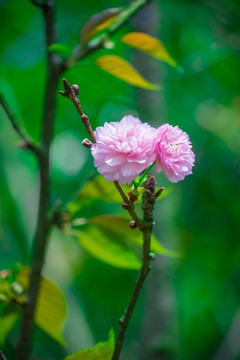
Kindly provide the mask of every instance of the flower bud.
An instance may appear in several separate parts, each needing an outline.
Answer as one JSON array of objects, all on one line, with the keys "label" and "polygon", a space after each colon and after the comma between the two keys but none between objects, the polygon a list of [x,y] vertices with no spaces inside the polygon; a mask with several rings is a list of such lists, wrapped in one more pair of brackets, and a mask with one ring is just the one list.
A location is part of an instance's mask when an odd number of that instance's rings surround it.
[{"label": "flower bud", "polygon": [[136,222],[135,221],[131,221],[129,224],[129,226],[131,229],[135,229],[136,227]]}]

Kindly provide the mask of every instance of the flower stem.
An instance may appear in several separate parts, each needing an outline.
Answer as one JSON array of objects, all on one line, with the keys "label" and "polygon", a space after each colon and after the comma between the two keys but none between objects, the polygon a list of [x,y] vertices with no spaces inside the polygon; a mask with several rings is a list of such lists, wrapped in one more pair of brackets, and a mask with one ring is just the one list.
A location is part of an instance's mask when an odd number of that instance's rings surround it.
[{"label": "flower stem", "polygon": [[138,188],[144,180],[145,176],[147,176],[147,175],[156,163],[156,159],[142,174],[137,181],[135,181],[137,180],[133,181],[134,190],[137,190]]}]

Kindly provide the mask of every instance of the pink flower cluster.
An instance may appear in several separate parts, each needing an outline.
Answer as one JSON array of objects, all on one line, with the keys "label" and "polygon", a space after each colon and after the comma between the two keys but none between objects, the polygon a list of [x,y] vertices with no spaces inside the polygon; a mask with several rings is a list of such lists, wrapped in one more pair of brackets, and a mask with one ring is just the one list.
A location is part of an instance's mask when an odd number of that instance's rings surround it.
[{"label": "pink flower cluster", "polygon": [[99,172],[110,182],[117,181],[122,184],[130,183],[144,170],[148,167],[156,160],[156,169],[158,173],[163,170],[168,179],[172,182],[177,182],[184,179],[186,175],[191,174],[195,158],[188,135],[176,126],[174,127],[168,124],[165,124],[156,129],[146,123],[142,123],[138,118],[129,115],[124,117],[120,122],[115,122],[105,123],[103,127],[98,127],[94,133],[97,141],[92,145],[91,150],[94,160],[94,164]]}]

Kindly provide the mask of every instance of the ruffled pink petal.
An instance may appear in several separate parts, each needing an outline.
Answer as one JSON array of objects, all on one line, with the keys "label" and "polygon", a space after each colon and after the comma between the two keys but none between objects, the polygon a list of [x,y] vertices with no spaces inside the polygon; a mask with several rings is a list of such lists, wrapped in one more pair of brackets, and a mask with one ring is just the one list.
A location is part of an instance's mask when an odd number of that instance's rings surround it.
[{"label": "ruffled pink petal", "polygon": [[157,130],[153,128],[148,124],[143,124],[139,119],[127,114],[120,122],[115,122],[105,123],[104,126],[98,127],[94,133],[96,138],[96,143],[92,145],[91,151],[94,158],[94,164],[99,172],[109,181],[113,181],[118,180],[121,184],[131,183],[139,174],[141,172],[151,165],[155,159],[154,148],[154,143]]},{"label": "ruffled pink petal", "polygon": [[192,167],[194,166],[195,156],[192,150],[192,146],[188,135],[184,132],[177,126],[174,127],[168,124],[164,124],[158,129],[158,133],[156,138],[155,147],[155,151],[157,163],[156,168],[159,173],[164,167],[164,172],[168,179],[172,182],[177,182],[184,179],[186,175],[192,174]]}]

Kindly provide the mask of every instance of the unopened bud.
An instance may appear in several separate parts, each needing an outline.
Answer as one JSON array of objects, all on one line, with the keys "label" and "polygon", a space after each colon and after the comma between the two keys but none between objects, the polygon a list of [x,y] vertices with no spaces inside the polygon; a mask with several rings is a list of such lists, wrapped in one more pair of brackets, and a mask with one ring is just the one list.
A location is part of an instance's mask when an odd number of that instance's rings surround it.
[{"label": "unopened bud", "polygon": [[131,202],[134,202],[138,200],[139,192],[138,190],[131,189],[129,193],[128,191],[128,195]]},{"label": "unopened bud", "polygon": [[148,191],[154,192],[156,181],[155,182],[155,177],[153,176],[151,176],[148,180],[146,184],[145,183],[145,188],[148,189],[150,190]]},{"label": "unopened bud", "polygon": [[135,229],[136,227],[136,222],[135,221],[131,221],[129,224],[129,226],[131,229]]},{"label": "unopened bud", "polygon": [[63,79],[63,85],[65,90],[67,94],[70,94],[71,92],[71,87],[69,83],[68,83],[66,79]]},{"label": "unopened bud", "polygon": [[83,114],[82,116],[81,114],[81,118],[83,122],[85,125],[89,123],[89,117],[88,119],[87,115]]},{"label": "unopened bud", "polygon": [[130,208],[129,204],[125,203],[120,204],[122,205],[123,209],[127,210],[131,209]]},{"label": "unopened bud", "polygon": [[73,84],[75,85],[72,85],[72,89],[77,97],[79,94],[79,86],[77,84]]},{"label": "unopened bud", "polygon": [[162,187],[158,189],[155,194],[155,198],[157,199],[161,194],[165,188],[163,187]]},{"label": "unopened bud", "polygon": [[93,144],[92,143],[89,139],[85,138],[82,142],[82,145],[87,148],[90,149],[91,148]]}]

